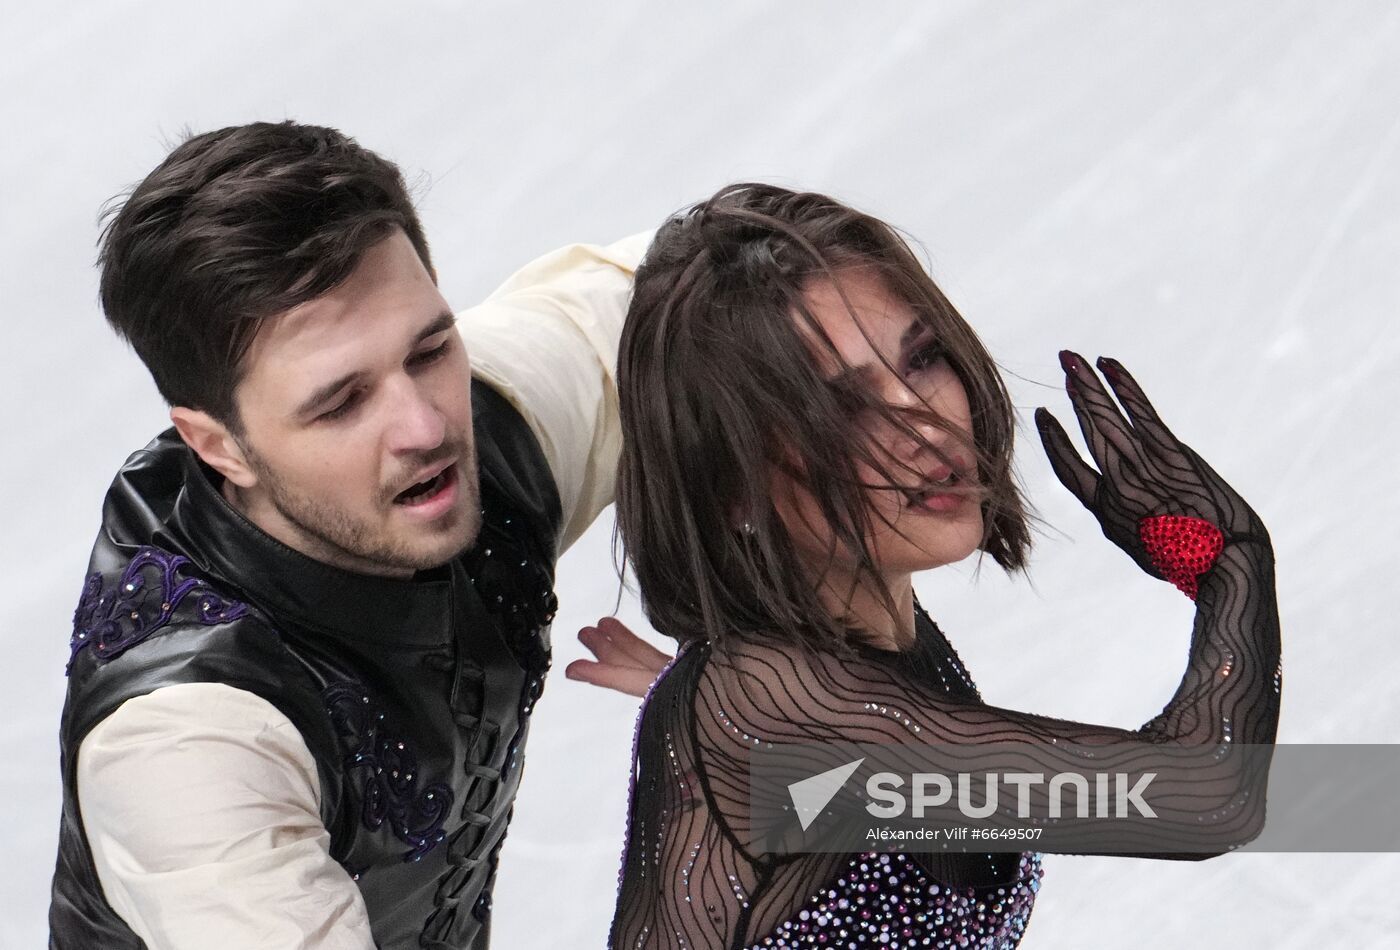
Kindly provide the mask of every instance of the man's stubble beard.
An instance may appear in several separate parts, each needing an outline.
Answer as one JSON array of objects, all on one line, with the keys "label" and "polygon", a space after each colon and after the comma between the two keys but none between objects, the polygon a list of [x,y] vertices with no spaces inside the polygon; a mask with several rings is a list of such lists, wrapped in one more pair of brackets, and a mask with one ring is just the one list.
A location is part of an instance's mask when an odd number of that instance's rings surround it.
[{"label": "man's stubble beard", "polygon": [[[474,440],[469,437],[461,451],[434,453],[440,457],[458,454],[458,508],[461,513],[452,544],[430,552],[416,552],[403,539],[380,537],[366,521],[310,495],[293,490],[247,446],[243,446],[245,457],[264,487],[268,501],[282,518],[319,547],[316,551],[302,552],[332,565],[363,573],[375,567],[416,571],[432,569],[450,561],[473,544],[481,527],[480,491]],[[433,464],[430,458],[423,465]]]}]

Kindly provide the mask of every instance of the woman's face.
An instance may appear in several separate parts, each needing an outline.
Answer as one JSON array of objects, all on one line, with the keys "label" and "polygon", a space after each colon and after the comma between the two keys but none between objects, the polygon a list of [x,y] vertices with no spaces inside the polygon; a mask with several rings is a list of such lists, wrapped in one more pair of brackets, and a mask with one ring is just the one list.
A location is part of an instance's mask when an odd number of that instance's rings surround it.
[{"label": "woman's face", "polygon": [[[866,489],[872,524],[866,541],[881,573],[887,579],[961,560],[975,552],[984,532],[979,497],[968,489],[978,480],[970,453],[947,432],[915,416],[908,417],[913,436],[875,413],[861,425],[885,473],[860,460],[856,470],[862,482],[880,487]],[[822,373],[829,379],[846,373],[890,407],[922,410],[925,404],[972,441],[971,414],[965,387],[942,355],[937,338],[871,269],[850,268],[836,273],[850,308],[830,279],[816,280],[804,295],[810,312],[830,340],[844,365],[838,365],[824,346],[813,345]],[[794,478],[777,471],[773,485],[774,507],[803,559],[817,570],[855,571],[855,553],[837,546],[832,560],[832,532],[813,496]],[[949,492],[937,491],[950,470],[956,472]],[[799,315],[799,329],[811,335],[806,323]],[[946,457],[952,468],[938,457],[935,447]]]}]

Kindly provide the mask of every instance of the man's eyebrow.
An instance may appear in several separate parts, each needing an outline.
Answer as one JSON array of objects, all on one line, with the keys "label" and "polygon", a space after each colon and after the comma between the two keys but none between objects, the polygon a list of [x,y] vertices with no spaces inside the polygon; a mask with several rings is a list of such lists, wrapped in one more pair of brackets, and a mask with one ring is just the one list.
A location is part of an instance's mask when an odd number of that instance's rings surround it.
[{"label": "man's eyebrow", "polygon": [[307,399],[303,401],[295,411],[294,415],[298,417],[304,417],[311,414],[340,391],[365,376],[362,371],[354,371],[337,378],[331,382],[317,388]]},{"label": "man's eyebrow", "polygon": [[[879,363],[875,362],[858,365],[848,365],[827,380],[828,384],[844,389],[859,382],[869,382]],[[916,317],[903,332],[899,345],[901,355],[909,350],[925,328],[925,324]]]},{"label": "man's eyebrow", "polygon": [[[312,413],[341,390],[362,378],[365,374],[359,370],[344,375],[316,389],[295,411],[296,416],[303,417]],[[416,334],[413,343],[417,345],[426,339],[449,329],[456,324],[456,315],[448,311],[444,311]]]},{"label": "man's eyebrow", "polygon": [[456,322],[456,315],[448,311],[443,311],[437,318],[418,333],[414,341],[415,345],[432,336],[451,328]]}]

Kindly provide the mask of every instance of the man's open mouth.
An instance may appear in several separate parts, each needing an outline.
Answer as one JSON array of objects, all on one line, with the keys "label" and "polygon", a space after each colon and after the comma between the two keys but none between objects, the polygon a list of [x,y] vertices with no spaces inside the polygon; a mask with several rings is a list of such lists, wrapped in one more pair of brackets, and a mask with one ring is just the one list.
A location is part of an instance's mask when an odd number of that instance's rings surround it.
[{"label": "man's open mouth", "polygon": [[449,465],[434,476],[411,486],[394,497],[394,504],[412,507],[416,505],[423,504],[433,499],[451,484],[455,470],[455,466]]}]

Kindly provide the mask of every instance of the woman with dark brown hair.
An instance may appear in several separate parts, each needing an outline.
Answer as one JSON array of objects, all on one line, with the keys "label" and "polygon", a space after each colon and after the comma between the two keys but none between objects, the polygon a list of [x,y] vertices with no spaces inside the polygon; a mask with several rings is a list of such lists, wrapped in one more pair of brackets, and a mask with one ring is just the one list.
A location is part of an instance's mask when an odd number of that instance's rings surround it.
[{"label": "woman with dark brown hair", "polygon": [[[616,502],[619,532],[651,622],[680,643],[679,654],[651,689],[639,718],[626,849],[610,946],[701,948],[855,946],[1015,947],[1024,931],[1041,875],[1040,854],[765,854],[750,846],[749,763],[756,747],[801,742],[1119,744],[1272,743],[1279,711],[1280,653],[1270,537],[1256,514],[1207,464],[1169,432],[1129,374],[1115,360],[1098,361],[1129,418],[1124,418],[1093,371],[1075,353],[1061,352],[1068,392],[1098,470],[1082,462],[1059,423],[1043,408],[1036,411],[1038,430],[1057,476],[1097,518],[1107,536],[1152,576],[1173,582],[1197,602],[1189,667],[1163,713],[1135,731],[1071,722],[986,705],[947,639],[914,598],[913,573],[986,553],[1007,572],[1023,570],[1031,540],[1028,513],[1012,474],[1013,411],[997,367],[976,336],[890,226],[821,195],[741,183],[667,220],[644,259],[622,337],[618,377],[624,441]],[[597,653],[625,651],[625,627],[582,634]],[[1232,803],[1263,821],[1246,792]]]}]

